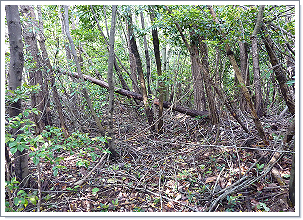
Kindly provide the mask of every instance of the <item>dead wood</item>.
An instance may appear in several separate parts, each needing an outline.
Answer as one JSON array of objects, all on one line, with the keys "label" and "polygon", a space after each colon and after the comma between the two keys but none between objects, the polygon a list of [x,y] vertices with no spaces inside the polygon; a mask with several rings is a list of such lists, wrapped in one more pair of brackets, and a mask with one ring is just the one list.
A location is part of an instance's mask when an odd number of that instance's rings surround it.
[{"label": "dead wood", "polygon": [[[208,118],[209,114],[207,111],[201,111],[190,109],[186,107],[175,105],[172,103],[165,101],[163,103],[163,107],[166,108],[171,108],[176,111],[190,116],[195,117],[199,116],[204,118]],[[143,96],[140,94],[130,91],[120,88],[115,87],[114,89],[115,93],[129,97],[129,98],[133,98],[137,100],[143,101]],[[90,76],[86,75],[83,74],[83,78],[86,80],[91,82],[104,88],[109,88],[107,83],[101,80],[96,79]],[[76,78],[80,78],[80,76],[76,73],[74,73],[66,72],[60,71],[65,74]],[[156,97],[153,101],[153,104],[159,106],[159,101]]]}]

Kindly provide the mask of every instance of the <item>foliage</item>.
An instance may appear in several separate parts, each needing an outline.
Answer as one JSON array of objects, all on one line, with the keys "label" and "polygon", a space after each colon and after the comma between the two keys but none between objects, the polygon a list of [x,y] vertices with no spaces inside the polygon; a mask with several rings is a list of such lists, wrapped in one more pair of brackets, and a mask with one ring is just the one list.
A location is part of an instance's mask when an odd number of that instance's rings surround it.
[{"label": "foliage", "polygon": [[[59,15],[64,11],[60,5],[43,5],[42,12],[46,48],[53,68],[60,71],[54,71],[55,82],[63,109],[64,118],[73,117],[82,125],[88,125],[89,131],[80,132],[72,120],[67,122],[70,133],[68,138],[59,126],[52,96],[52,83],[48,82],[51,109],[54,113],[54,126],[46,126],[42,134],[35,134],[35,124],[32,120],[33,116],[42,114],[35,108],[28,109],[31,94],[41,91],[42,85],[29,86],[27,77],[22,86],[13,91],[6,87],[5,96],[6,106],[22,100],[22,113],[12,118],[5,116],[5,141],[10,157],[15,157],[17,151],[28,152],[30,165],[37,167],[40,163],[47,173],[42,177],[51,179],[49,185],[50,191],[59,189],[72,196],[86,194],[98,212],[118,211],[121,206],[126,206],[128,211],[139,212],[147,211],[146,204],[158,211],[164,208],[170,211],[188,211],[198,209],[203,212],[208,198],[216,198],[217,192],[235,183],[259,156],[240,149],[237,153],[224,149],[233,145],[242,146],[248,136],[238,129],[230,118],[226,121],[226,110],[223,106],[219,111],[222,117],[218,126],[216,140],[214,140],[214,127],[207,122],[208,117],[200,116],[194,119],[183,118],[178,121],[174,113],[167,114],[164,119],[168,121],[164,135],[155,137],[148,133],[141,116],[145,114],[143,107],[133,105],[132,99],[125,100],[117,95],[115,102],[127,105],[137,113],[135,119],[118,113],[120,109],[117,104],[115,119],[119,142],[126,144],[119,146],[123,155],[123,164],[108,161],[104,163],[105,168],[98,169],[84,186],[75,186],[71,184],[74,180],[85,175],[107,150],[103,148],[107,140],[107,136],[96,136],[86,103],[79,88],[86,87],[91,98],[93,106],[99,116],[105,119],[108,100],[107,90],[91,83],[73,81],[67,76],[61,75],[61,70],[73,72],[76,68],[74,61],[66,59],[69,44],[64,33]],[[206,5],[169,5],[170,14],[164,5],[147,6],[129,5],[119,5],[115,41],[115,53],[126,69],[130,69],[126,27],[127,17],[130,13],[133,20],[133,27],[142,63],[145,71],[143,36],[147,38],[148,48],[151,61],[150,87],[153,93],[149,99],[157,98],[159,82],[164,82],[167,96],[175,92],[182,98],[177,103],[191,108],[194,101],[190,54],[182,40],[175,23],[178,23],[187,41],[198,45],[197,39],[202,35],[207,46],[210,76],[228,97],[235,109],[239,110],[239,94],[234,72],[225,50],[226,43],[230,44],[237,62],[240,63],[239,42],[248,43],[249,63],[248,71],[252,73],[251,37],[259,9],[257,5],[217,5],[213,6],[220,24],[214,22]],[[70,5],[69,10],[71,35],[74,41],[83,74],[97,78],[101,76],[106,82],[108,63],[108,53],[107,46],[99,30],[90,5]],[[264,24],[273,43],[282,68],[287,69],[286,58],[292,60],[294,56],[285,45],[294,47],[295,23],[295,6],[275,5],[266,5],[264,13]],[[262,41],[263,33],[257,35],[262,88],[268,97],[267,108],[271,111],[283,109],[285,105],[281,100],[274,77],[274,73]],[[37,206],[37,191],[32,192],[18,187],[20,183],[13,177],[5,185],[6,195],[5,204],[7,212],[28,211]],[[155,65],[151,32],[152,28],[158,28],[160,47],[169,49],[168,64],[165,72],[162,65],[162,76],[158,76]],[[105,22],[110,30],[111,7],[104,5],[92,5],[104,35],[108,38]],[[240,211],[244,202],[242,194],[232,193],[221,200],[224,207],[219,207],[219,211]],[[263,118],[266,130],[274,142],[280,144],[283,138],[283,134],[272,132],[270,122]],[[255,211],[270,211],[266,201],[251,199],[251,207]],[[25,70],[33,69],[37,67],[24,46]],[[262,161],[256,164],[247,175],[253,176],[262,172],[266,164]],[[136,130],[123,132],[120,128],[124,122],[136,124]],[[287,83],[290,89],[294,87],[295,81],[294,73],[287,73]],[[51,192],[42,198],[49,207],[55,195]],[[5,64],[6,76],[9,71],[10,52],[5,52]],[[248,126],[253,122],[241,108],[241,120],[245,119]],[[142,184],[145,188],[145,197],[134,193]],[[167,141],[172,137],[176,137],[169,146],[159,144],[164,137]],[[130,87],[132,82],[128,74],[123,70],[122,75]],[[157,17],[152,25],[149,16],[152,7]],[[253,73],[249,75],[250,91],[254,91]],[[199,151],[197,147],[201,143],[212,150]],[[145,29],[141,27],[140,16],[142,11],[145,21]],[[226,41],[222,37],[219,27],[226,33]],[[215,96],[218,109],[223,103]],[[115,86],[121,87],[116,73]],[[223,147],[218,154],[214,152],[216,147]],[[73,165],[66,162],[73,157]],[[289,178],[289,173],[284,173],[283,178]],[[216,63],[218,53],[222,59]],[[175,128],[175,121],[182,122]],[[152,193],[147,195],[147,188]],[[281,130],[286,129],[283,123]],[[21,16],[21,24],[25,20]],[[37,32],[37,27],[31,31]],[[134,200],[142,202],[136,204]],[[8,45],[8,36],[5,41]],[[288,166],[284,164],[283,169]]]}]

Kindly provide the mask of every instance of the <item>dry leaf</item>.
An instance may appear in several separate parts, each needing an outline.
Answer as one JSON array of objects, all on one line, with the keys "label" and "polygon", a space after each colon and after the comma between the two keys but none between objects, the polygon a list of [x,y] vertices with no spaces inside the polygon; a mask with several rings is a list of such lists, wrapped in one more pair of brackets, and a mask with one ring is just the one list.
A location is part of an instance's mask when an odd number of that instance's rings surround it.
[{"label": "dry leaf", "polygon": [[214,182],[217,178],[217,176],[212,176],[214,177],[208,177],[205,182],[205,184],[212,182]]},{"label": "dry leaf", "polygon": [[177,201],[183,196],[180,194],[178,194],[175,199]]},{"label": "dry leaf", "polygon": [[173,203],[171,201],[167,203],[167,207],[172,208],[174,207]]}]

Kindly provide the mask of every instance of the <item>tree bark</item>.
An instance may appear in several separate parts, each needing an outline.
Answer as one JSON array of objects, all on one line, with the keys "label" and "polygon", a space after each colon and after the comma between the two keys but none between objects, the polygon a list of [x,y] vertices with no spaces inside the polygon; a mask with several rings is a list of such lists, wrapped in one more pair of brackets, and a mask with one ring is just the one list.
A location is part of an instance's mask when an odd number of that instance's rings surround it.
[{"label": "tree bark", "polygon": [[131,51],[134,55],[136,63],[137,68],[137,72],[139,76],[140,80],[141,89],[143,97],[143,101],[145,108],[145,110],[149,125],[151,126],[151,131],[155,131],[155,126],[153,122],[153,113],[149,106],[146,88],[145,81],[143,73],[142,65],[135,38],[132,27],[132,20],[131,15],[128,15],[127,17],[128,31],[130,39],[130,45]]},{"label": "tree bark", "polygon": [[[110,137],[108,140],[108,146],[111,152],[117,152],[113,149],[115,149],[114,142],[113,121],[114,101],[114,89],[113,70],[115,57],[114,52],[115,32],[116,19],[117,5],[113,5],[112,8],[112,16],[110,32],[109,39],[109,48],[108,69],[108,74],[107,78],[109,87],[109,101],[108,114],[109,112],[108,120],[109,124],[108,135]],[[118,154],[111,154],[112,158],[116,158]]]},{"label": "tree bark", "polygon": [[291,114],[294,115],[295,113],[295,102],[292,97],[290,93],[290,91],[287,84],[286,85],[287,79],[286,75],[281,65],[282,65],[278,60],[273,48],[273,44],[272,41],[268,35],[264,26],[260,26],[263,33],[262,38],[263,36],[263,40],[265,47],[270,59],[270,62],[273,68],[273,72],[275,73],[276,79],[278,81],[281,93],[285,102],[288,107]]},{"label": "tree bark", "polygon": [[[65,31],[65,27],[64,20],[62,17],[61,8],[60,4],[59,6],[58,15],[61,22],[61,30],[63,35],[66,35]],[[67,42],[64,42],[64,46],[66,54],[67,59],[68,63],[72,58],[71,57],[71,52],[69,46]]]},{"label": "tree bark", "polygon": [[[152,31],[153,43],[154,47],[154,51],[157,69],[157,73],[159,78],[159,105],[158,124],[158,133],[162,134],[163,132],[163,117],[162,119],[163,111],[164,92],[163,90],[164,84],[163,86],[161,67],[160,52],[159,45],[158,32],[156,28],[153,28]],[[150,16],[151,22],[153,25],[155,17],[154,12],[152,6],[150,6]]]},{"label": "tree bark", "polygon": [[[240,67],[242,76],[246,86],[248,87],[250,84],[249,76],[248,59],[248,44],[245,42],[240,41],[239,43],[240,57]],[[247,111],[249,107],[248,106],[246,101],[245,100],[243,93],[241,92],[242,93],[242,97],[240,99],[240,107],[242,111]]]},{"label": "tree bark", "polygon": [[[290,175],[289,190],[289,196],[291,203],[292,208],[294,205],[295,207],[295,154],[293,154],[292,158],[292,162]],[[286,143],[290,142],[293,138],[295,134],[295,119],[294,117],[293,121],[286,132],[285,136],[284,137],[283,142]]]},{"label": "tree bark", "polygon": [[217,124],[219,123],[219,115],[216,106],[215,101],[215,97],[213,93],[213,91],[210,84],[210,75],[208,59],[208,52],[206,43],[205,43],[202,41],[206,39],[202,36],[200,36],[198,37],[199,41],[199,45],[201,61],[201,65],[205,66],[204,67],[203,69],[205,70],[203,76],[205,84],[205,88],[207,97],[207,100],[209,105],[210,115],[212,123],[216,125]]},{"label": "tree bark", "polygon": [[195,108],[200,111],[204,111],[207,109],[206,104],[206,100],[204,88],[204,84],[200,66],[198,60],[199,52],[198,48],[193,41],[192,41],[190,45],[191,49],[190,53],[191,65],[191,70],[193,83],[194,97]]},{"label": "tree bark", "polygon": [[[147,41],[146,36],[146,35],[143,36],[144,44],[145,53],[146,63],[146,76],[147,82],[148,94],[152,94],[150,86],[150,81],[151,69],[150,71],[151,67],[150,68],[151,64],[150,58],[149,54]],[[145,29],[144,20],[143,12],[141,11],[140,15],[141,17],[141,21],[142,29]]]},{"label": "tree bark", "polygon": [[[127,39],[129,53],[130,71],[130,76],[132,83],[132,87],[133,91],[137,93],[141,93],[141,91],[138,85],[138,82],[137,77],[139,74],[139,73],[137,74],[137,68],[136,58],[132,50],[131,45],[132,36],[131,27],[132,29],[131,24],[128,23],[130,21],[127,21]],[[131,15],[128,16],[131,18]]]},{"label": "tree bark", "polygon": [[[19,87],[21,87],[23,67],[24,67],[24,62],[23,45],[21,33],[22,33],[18,7],[17,5],[6,5],[5,7],[8,30],[10,49],[10,56],[9,79],[9,90],[13,91]],[[25,150],[22,152],[18,150],[15,154],[14,166],[15,164],[14,170],[17,180],[21,183],[23,179],[27,177],[29,173],[28,166],[28,157]],[[21,102],[20,98],[18,101],[10,104],[9,109],[9,116],[12,117],[17,116],[22,113]],[[21,133],[18,127],[14,129],[12,129],[13,135],[16,138],[17,135]],[[5,146],[6,150],[6,161],[9,165],[10,160],[8,151],[7,146]]]},{"label": "tree bark", "polygon": [[253,68],[254,75],[255,95],[255,106],[257,113],[258,117],[260,117],[264,116],[264,101],[262,96],[261,83],[260,75],[259,58],[258,48],[257,37],[260,27],[262,23],[264,9],[264,5],[260,5],[259,11],[255,27],[251,36],[252,44],[252,48]]}]

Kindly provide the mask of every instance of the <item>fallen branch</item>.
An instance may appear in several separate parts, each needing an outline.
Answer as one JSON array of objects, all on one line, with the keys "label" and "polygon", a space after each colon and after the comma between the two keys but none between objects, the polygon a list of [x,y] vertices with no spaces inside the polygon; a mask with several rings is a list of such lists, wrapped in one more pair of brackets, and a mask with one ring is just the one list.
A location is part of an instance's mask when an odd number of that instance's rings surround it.
[{"label": "fallen branch", "polygon": [[79,185],[78,186],[82,185],[85,181],[94,171],[102,162],[105,158],[107,154],[108,153],[104,153],[104,154],[103,156],[93,169],[82,179],[78,181],[75,183],[74,182],[74,186],[75,186]]},{"label": "fallen branch", "polygon": [[[281,158],[283,154],[282,155],[277,153],[275,153],[272,157],[271,159],[265,167],[260,176],[259,176],[255,178],[250,178],[246,175],[239,180],[234,184],[232,185],[234,186],[233,188],[229,187],[217,193],[221,195],[218,197],[213,201],[212,202],[208,210],[208,212],[211,212],[219,202],[223,200],[224,198],[233,193],[235,193],[246,188],[250,186],[257,181],[263,178],[272,170],[274,166]],[[255,162],[250,168],[249,170],[253,168],[257,162]],[[282,146],[278,147],[280,148],[279,150],[283,149],[283,147]],[[250,172],[248,171],[245,173],[247,174]],[[260,156],[259,160],[261,158]]]},{"label": "fallen branch", "polygon": [[[178,112],[194,117],[201,116],[199,117],[207,118],[210,114],[206,111],[201,111],[195,110],[180,106],[174,105],[172,103],[164,101],[163,103],[163,107],[166,108],[170,108],[172,105],[172,109]],[[114,89],[115,93],[122,95],[142,101],[144,97],[140,94],[130,91],[120,88],[115,87]],[[84,79],[91,82],[104,88],[109,88],[107,83],[101,80],[96,79],[90,76],[84,75],[83,76]],[[76,78],[80,78],[80,77],[77,73],[73,73],[61,71],[62,73]],[[156,97],[153,101],[155,105],[159,106],[159,101]]]}]

